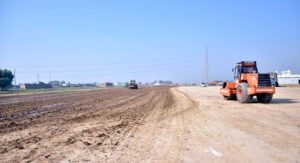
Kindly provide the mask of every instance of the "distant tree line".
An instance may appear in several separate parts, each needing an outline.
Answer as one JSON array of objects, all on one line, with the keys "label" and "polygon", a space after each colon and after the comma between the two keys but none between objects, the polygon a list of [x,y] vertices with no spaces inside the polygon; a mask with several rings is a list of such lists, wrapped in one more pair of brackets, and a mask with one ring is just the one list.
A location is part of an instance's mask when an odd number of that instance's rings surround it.
[{"label": "distant tree line", "polygon": [[9,70],[5,69],[0,69],[0,90],[7,90],[12,84],[13,79],[14,77],[13,73]]}]

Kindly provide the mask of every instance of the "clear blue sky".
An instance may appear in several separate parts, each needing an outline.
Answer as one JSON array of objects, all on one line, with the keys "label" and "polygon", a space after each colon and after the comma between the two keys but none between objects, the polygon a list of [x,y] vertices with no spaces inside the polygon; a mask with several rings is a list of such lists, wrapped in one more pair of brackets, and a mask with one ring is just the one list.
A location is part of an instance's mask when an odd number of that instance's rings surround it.
[{"label": "clear blue sky", "polygon": [[160,79],[178,82],[200,82],[204,80],[204,64],[205,44],[208,49],[210,70],[212,79],[233,79],[231,69],[236,62],[243,60],[254,60],[258,61],[259,70],[265,72],[290,69],[300,74],[300,0],[235,0],[222,1],[170,0],[161,1],[157,0],[113,1],[96,1],[51,0],[47,1],[35,0],[0,0],[0,68],[15,68],[17,73],[17,82],[34,82],[38,73],[42,81],[49,82],[50,71],[53,79],[76,82],[113,81],[126,81],[134,79],[144,82]]}]

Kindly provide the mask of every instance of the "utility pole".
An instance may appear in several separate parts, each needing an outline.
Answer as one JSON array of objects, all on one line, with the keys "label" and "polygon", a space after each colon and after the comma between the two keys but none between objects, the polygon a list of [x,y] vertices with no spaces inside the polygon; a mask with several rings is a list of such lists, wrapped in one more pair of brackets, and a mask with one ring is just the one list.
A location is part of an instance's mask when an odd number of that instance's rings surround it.
[{"label": "utility pole", "polygon": [[206,81],[207,85],[209,82],[209,72],[208,57],[208,53],[206,45],[205,48],[205,67]]},{"label": "utility pole", "polygon": [[51,81],[51,72],[50,70],[49,77],[49,84]]},{"label": "utility pole", "polygon": [[14,67],[14,85],[17,85],[16,82],[17,84],[16,79],[16,72]]},{"label": "utility pole", "polygon": [[39,84],[39,74],[37,74],[37,84]]}]

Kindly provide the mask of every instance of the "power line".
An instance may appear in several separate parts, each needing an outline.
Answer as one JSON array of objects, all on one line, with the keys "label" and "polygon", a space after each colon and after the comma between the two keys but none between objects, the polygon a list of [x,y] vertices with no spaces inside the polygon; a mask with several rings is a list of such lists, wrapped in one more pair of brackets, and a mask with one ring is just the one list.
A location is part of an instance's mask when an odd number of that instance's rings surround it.
[{"label": "power line", "polygon": [[[111,65],[116,64],[121,65],[119,64],[137,63],[141,63],[150,62],[161,61],[183,59],[196,57],[200,57],[195,55],[191,55],[189,56],[172,57],[164,58],[147,59],[145,60],[133,60],[125,61],[113,62],[95,63],[85,63],[67,64],[54,64],[46,65],[48,64],[42,65],[13,65],[16,67],[69,67],[88,66],[96,66]],[[5,66],[9,67],[11,66],[7,65]]]},{"label": "power line", "polygon": [[[168,61],[164,63],[155,64],[145,65],[146,64],[140,65],[129,66],[113,67],[107,67],[107,69],[112,70],[119,70],[137,68],[154,67],[166,66],[175,65],[186,64],[188,61],[188,63],[199,62],[199,60],[197,60],[201,58],[187,58],[189,59],[182,60],[175,62],[170,62]],[[81,69],[65,70],[51,70],[52,73],[61,73],[59,72],[67,73],[72,72],[89,71],[98,71],[100,70],[93,68],[87,69],[79,68]],[[22,74],[29,73],[37,73],[37,71],[26,72],[26,71],[24,72],[18,72]],[[49,71],[38,71],[38,73],[49,73]],[[106,67],[99,67],[103,69]]]},{"label": "power line", "polygon": [[[119,62],[112,62],[112,65],[104,64],[74,64],[66,65],[65,69],[69,66],[72,70],[53,70],[52,65],[44,72],[39,71],[31,72],[19,72],[17,73],[26,74],[24,73],[38,74],[38,82],[41,73],[45,73],[49,74],[49,78],[51,82],[54,72],[54,78],[59,80],[63,79],[64,80],[69,80],[66,78],[80,78],[84,76],[89,76],[87,77],[94,76],[92,77],[98,76],[102,78],[109,76],[120,76],[124,75],[151,72],[167,71],[174,70],[170,66],[175,65],[177,69],[179,65],[185,67],[187,62],[189,64],[197,62],[200,63],[201,56],[190,56],[170,58],[165,59],[161,58],[157,58],[152,60],[144,60],[148,62],[146,63],[142,61],[131,63],[127,61]],[[75,72],[81,75],[71,75],[59,74],[61,73],[65,73],[68,72]],[[114,72],[114,70],[126,70],[127,72]],[[32,77],[21,78],[21,80],[32,79]],[[76,66],[81,68],[75,70],[71,68]],[[141,71],[127,71],[131,69],[137,69]],[[131,66],[123,65],[125,63]],[[98,66],[97,68],[93,67],[89,66]],[[113,64],[119,63],[117,66]],[[42,66],[49,66],[47,65],[39,65]],[[40,78],[45,78],[45,75]],[[101,71],[105,73],[98,73]],[[159,69],[155,69],[155,67],[158,68]],[[38,69],[43,69],[42,67]],[[175,70],[178,71],[178,69]]]},{"label": "power line", "polygon": [[[151,69],[147,70],[136,71],[124,72],[111,72],[99,73],[99,70],[98,73],[92,73],[86,74],[88,73],[77,75],[64,75],[60,77],[62,78],[78,78],[88,76],[92,76],[90,75],[102,77],[105,76],[105,77],[110,76],[116,76],[132,74],[141,73],[151,72],[170,71],[170,69]],[[27,78],[21,78],[24,79],[33,79],[29,77]],[[184,65],[180,65],[184,67],[186,66]],[[180,68],[179,70],[181,70]],[[177,69],[176,71],[178,71]]]}]

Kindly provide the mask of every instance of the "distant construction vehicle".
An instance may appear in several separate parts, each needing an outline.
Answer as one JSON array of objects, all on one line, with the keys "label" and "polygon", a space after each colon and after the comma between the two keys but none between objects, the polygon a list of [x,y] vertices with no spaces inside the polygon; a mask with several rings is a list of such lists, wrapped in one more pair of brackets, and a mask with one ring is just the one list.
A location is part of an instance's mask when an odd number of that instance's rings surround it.
[{"label": "distant construction vehicle", "polygon": [[229,100],[233,99],[232,100],[236,99],[241,103],[247,103],[251,101],[252,101],[253,96],[256,96],[258,101],[262,103],[270,103],[272,100],[273,95],[275,92],[275,88],[272,84],[270,74],[268,73],[258,73],[257,64],[256,66],[256,61],[244,61],[237,63],[237,64],[233,70],[234,72],[234,81],[232,82],[224,82],[219,94],[223,95],[224,99]]},{"label": "distant construction vehicle", "polygon": [[129,89],[138,89],[138,85],[135,80],[131,80],[129,84]]}]

